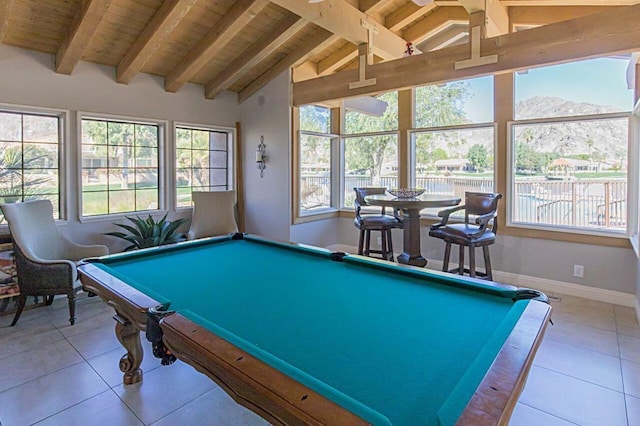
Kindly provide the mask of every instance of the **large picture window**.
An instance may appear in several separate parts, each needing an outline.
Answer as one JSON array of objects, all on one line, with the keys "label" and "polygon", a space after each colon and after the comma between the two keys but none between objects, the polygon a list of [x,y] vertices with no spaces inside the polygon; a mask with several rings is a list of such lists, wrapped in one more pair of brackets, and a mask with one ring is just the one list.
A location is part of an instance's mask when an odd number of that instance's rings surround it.
[{"label": "large picture window", "polygon": [[[495,130],[493,123],[493,77],[482,77],[440,85],[433,85],[415,88],[415,119],[417,130],[411,131],[412,169],[411,179],[412,186],[426,189],[427,193],[456,196],[463,198],[466,191],[479,192],[494,192]],[[422,212],[435,215],[439,209],[433,209]]]},{"label": "large picture window", "polygon": [[345,207],[353,207],[355,198],[353,188],[375,186],[391,188],[399,186],[398,139],[398,92],[394,91],[379,95],[368,101],[374,105],[384,105],[379,111],[374,108],[359,110],[345,103],[343,144],[344,160],[344,197],[342,201]]},{"label": "large picture window", "polygon": [[515,78],[516,93],[514,110],[517,121],[511,124],[510,198],[509,221],[511,225],[544,227],[550,229],[582,230],[625,234],[627,227],[628,122],[632,104],[632,93],[626,86],[626,61],[610,57],[542,68],[519,74]]},{"label": "large picture window", "polygon": [[160,192],[159,188],[160,124],[151,123],[116,121],[94,118],[82,118],[82,167],[82,216],[91,216],[134,212],[159,209]]},{"label": "large picture window", "polygon": [[[62,129],[62,116],[57,114],[39,114],[23,112],[0,110],[0,203],[9,203],[34,199],[50,199],[54,209],[54,218],[60,218],[60,153]],[[0,213],[0,223],[4,223],[4,218]]]},{"label": "large picture window", "polygon": [[299,108],[300,120],[299,155],[299,174],[300,178],[298,200],[299,198],[299,210],[301,214],[306,214],[324,210],[331,207],[332,197],[332,152],[336,152],[331,148],[336,137],[331,134],[331,114],[328,108],[314,105],[310,105]]},{"label": "large picture window", "polygon": [[218,191],[232,189],[232,134],[229,130],[198,128],[180,125],[176,129],[176,185],[177,207],[191,207],[191,191]]}]

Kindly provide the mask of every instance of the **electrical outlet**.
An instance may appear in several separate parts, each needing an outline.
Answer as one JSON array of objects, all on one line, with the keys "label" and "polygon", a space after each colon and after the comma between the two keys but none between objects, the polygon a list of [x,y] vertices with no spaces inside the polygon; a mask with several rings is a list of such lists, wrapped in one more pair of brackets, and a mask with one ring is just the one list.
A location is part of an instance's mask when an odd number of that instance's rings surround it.
[{"label": "electrical outlet", "polygon": [[573,273],[574,277],[584,278],[584,266],[582,265],[574,265],[573,268]]}]

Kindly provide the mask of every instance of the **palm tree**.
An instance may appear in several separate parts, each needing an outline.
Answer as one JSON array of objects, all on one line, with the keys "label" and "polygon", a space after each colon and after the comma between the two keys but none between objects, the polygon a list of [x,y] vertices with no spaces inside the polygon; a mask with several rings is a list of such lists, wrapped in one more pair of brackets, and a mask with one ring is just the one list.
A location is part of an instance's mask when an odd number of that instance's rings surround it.
[{"label": "palm tree", "polygon": [[[15,202],[19,200],[28,199],[30,195],[42,193],[41,190],[49,180],[48,178],[24,174],[23,169],[33,165],[46,156],[37,152],[37,148],[30,146],[25,146],[24,151],[18,147],[13,147],[5,145],[0,145],[0,199],[4,202]],[[27,159],[23,163],[23,158]]]}]

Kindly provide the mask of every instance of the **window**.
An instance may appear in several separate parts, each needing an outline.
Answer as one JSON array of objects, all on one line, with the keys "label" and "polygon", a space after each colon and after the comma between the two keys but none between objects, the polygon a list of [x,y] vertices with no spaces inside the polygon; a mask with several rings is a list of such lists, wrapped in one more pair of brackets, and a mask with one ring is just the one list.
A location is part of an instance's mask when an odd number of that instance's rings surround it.
[{"label": "window", "polygon": [[233,185],[232,169],[232,151],[233,135],[230,130],[220,129],[195,128],[189,126],[177,125],[175,130],[176,146],[176,185],[177,207],[191,207],[191,191],[219,191],[232,189]]},{"label": "window", "polygon": [[299,160],[299,174],[300,178],[299,193],[299,210],[302,215],[331,208],[332,192],[332,147],[335,136],[331,134],[331,116],[329,108],[311,105],[302,107],[298,110],[300,115]]},{"label": "window", "polygon": [[[418,129],[411,132],[412,162],[412,185],[434,194],[464,196],[465,191],[494,192],[494,161],[495,127],[491,123],[493,119],[493,79],[489,76],[437,86],[433,85],[417,88],[415,92],[415,119]],[[436,214],[439,209],[423,212]]]},{"label": "window", "polygon": [[352,188],[359,187],[377,186],[391,188],[398,188],[398,138],[397,133],[389,134],[362,136],[344,137],[345,174],[345,194],[344,205],[350,207],[354,206],[355,194]]},{"label": "window", "polygon": [[349,109],[347,104],[345,114],[345,132],[343,136],[344,158],[344,193],[343,206],[348,207],[353,207],[355,198],[354,187],[378,186],[391,188],[399,186],[398,177],[398,92],[389,92],[375,97],[377,101],[382,101],[388,105],[381,114],[367,113]]},{"label": "window", "polygon": [[453,82],[442,85],[432,85],[415,88],[415,124],[417,128],[437,127],[481,123],[489,123],[494,121],[494,92],[493,77],[489,76]]},{"label": "window", "polygon": [[[62,129],[62,114],[33,113],[4,110],[0,110],[0,203],[8,203],[33,199],[50,199],[54,209],[54,215],[55,219],[60,219],[60,153]],[[4,223],[4,217],[0,215],[0,223]]]},{"label": "window", "polygon": [[614,234],[625,234],[627,226],[627,207],[628,139],[629,113],[632,107],[632,96],[626,85],[626,60],[610,58],[590,60],[536,69],[515,76],[516,97],[514,110],[517,121],[510,124],[510,195],[509,224],[519,226],[535,226],[553,229],[607,232]]},{"label": "window", "polygon": [[115,121],[98,118],[82,118],[81,122],[82,126],[81,163],[82,216],[91,216],[134,212],[159,209],[160,200],[159,181],[159,169],[161,126],[157,123]]}]

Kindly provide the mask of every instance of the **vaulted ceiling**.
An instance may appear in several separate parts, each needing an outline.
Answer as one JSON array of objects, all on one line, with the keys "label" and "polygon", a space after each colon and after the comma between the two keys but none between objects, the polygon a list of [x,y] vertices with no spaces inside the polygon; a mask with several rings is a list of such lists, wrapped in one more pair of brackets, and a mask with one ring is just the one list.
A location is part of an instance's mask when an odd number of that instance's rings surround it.
[{"label": "vaulted ceiling", "polygon": [[296,81],[327,75],[358,66],[358,46],[370,40],[376,62],[400,58],[407,48],[405,43],[412,42],[416,53],[436,50],[468,41],[469,18],[471,13],[484,10],[487,36],[492,37],[519,29],[545,25],[640,2],[636,0],[330,0],[311,2],[302,0],[0,0],[0,43],[55,55],[55,72],[71,74],[80,60],[116,67],[117,82],[128,85],[140,72],[164,77],[166,91],[175,92],[187,83],[203,85],[204,96],[213,100],[223,89],[237,92],[239,103],[245,100],[282,72],[293,66]]}]

